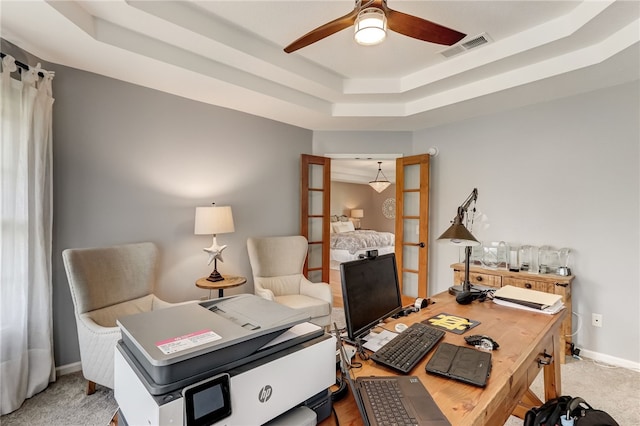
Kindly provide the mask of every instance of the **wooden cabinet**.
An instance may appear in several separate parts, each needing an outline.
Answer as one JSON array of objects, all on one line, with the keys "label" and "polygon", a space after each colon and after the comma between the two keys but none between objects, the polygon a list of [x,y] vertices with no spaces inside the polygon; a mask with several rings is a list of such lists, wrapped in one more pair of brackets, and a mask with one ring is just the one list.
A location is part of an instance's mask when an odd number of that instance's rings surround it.
[{"label": "wooden cabinet", "polygon": [[[574,276],[563,276],[552,274],[533,274],[525,272],[512,272],[505,269],[492,269],[471,265],[469,273],[469,281],[473,284],[475,284],[499,288],[504,285],[509,285],[536,290],[548,293],[557,294],[561,296],[567,310],[567,315],[561,327],[560,343],[566,354],[571,356],[572,328],[572,309],[571,286]],[[457,263],[450,266],[454,273],[454,285],[458,285],[464,282],[465,268],[464,263]],[[559,361],[564,362],[564,358]]]}]

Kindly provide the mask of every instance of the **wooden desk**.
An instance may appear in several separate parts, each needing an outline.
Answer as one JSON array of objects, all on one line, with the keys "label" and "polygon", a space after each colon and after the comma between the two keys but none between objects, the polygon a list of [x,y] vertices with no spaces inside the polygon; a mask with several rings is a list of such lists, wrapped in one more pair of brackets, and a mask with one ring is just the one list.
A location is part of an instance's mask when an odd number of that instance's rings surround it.
[{"label": "wooden desk", "polygon": [[[510,285],[560,295],[568,313],[565,317],[561,328],[560,341],[561,347],[566,355],[572,355],[572,314],[572,281],[576,278],[572,275],[566,276],[562,276],[554,274],[533,274],[526,272],[515,272],[504,269],[492,269],[486,268],[476,265],[471,265],[470,270],[469,279],[471,283],[499,288],[505,285]],[[462,263],[450,265],[454,272],[454,285],[460,284],[464,281],[465,267]],[[560,360],[564,364],[564,358]]]},{"label": "wooden desk", "polygon": [[[566,309],[556,315],[549,315],[500,306],[490,301],[461,305],[457,304],[454,297],[445,292],[431,298],[435,303],[419,312],[387,323],[387,328],[392,329],[397,322],[410,323],[425,320],[440,313],[444,313],[480,321],[480,325],[461,335],[447,332],[443,341],[458,345],[465,345],[464,336],[474,334],[487,334],[500,344],[500,348],[492,352],[492,370],[486,388],[481,388],[425,373],[425,365],[435,351],[430,352],[409,374],[419,377],[438,405],[448,418],[452,425],[458,426],[473,425],[503,425],[512,413],[522,418],[529,407],[543,404],[528,388],[537,376],[543,370],[545,400],[561,395],[560,357],[564,355],[559,343],[559,335],[562,322],[567,314]],[[348,396],[333,404],[341,426],[363,424],[350,391]],[[394,371],[376,364],[372,360],[362,361],[357,354],[355,359],[362,362],[363,368],[353,370],[356,376],[369,375],[385,376],[394,375]],[[331,416],[320,424],[326,426],[335,425],[335,418]],[[550,354],[552,358],[545,357],[543,353]],[[540,361],[549,364],[541,366]]]},{"label": "wooden desk", "polygon": [[224,288],[225,289],[231,288],[239,286],[243,284],[247,281],[245,277],[233,276],[229,276],[223,275],[224,280],[213,282],[207,280],[207,277],[202,277],[195,282],[197,287],[210,290],[210,298],[211,296],[211,290],[218,289],[218,297],[223,297]]}]

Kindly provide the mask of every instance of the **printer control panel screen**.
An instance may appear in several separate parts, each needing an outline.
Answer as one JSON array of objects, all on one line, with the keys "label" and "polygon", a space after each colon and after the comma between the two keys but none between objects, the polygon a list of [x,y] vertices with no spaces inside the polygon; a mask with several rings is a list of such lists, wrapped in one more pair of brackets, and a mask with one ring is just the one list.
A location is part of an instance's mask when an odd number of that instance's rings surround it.
[{"label": "printer control panel screen", "polygon": [[225,418],[231,415],[231,405],[230,388],[229,384],[230,378],[228,374],[222,374],[184,388],[183,392],[185,412],[185,424],[188,426],[198,426],[209,425]]}]

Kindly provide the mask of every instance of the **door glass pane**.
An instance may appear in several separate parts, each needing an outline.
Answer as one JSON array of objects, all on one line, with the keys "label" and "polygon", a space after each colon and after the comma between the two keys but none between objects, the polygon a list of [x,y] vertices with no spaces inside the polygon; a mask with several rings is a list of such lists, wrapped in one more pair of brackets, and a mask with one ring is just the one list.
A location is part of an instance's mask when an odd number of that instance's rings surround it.
[{"label": "door glass pane", "polygon": [[418,293],[418,274],[411,272],[404,271],[403,274],[403,294],[407,296],[417,297]]},{"label": "door glass pane", "polygon": [[322,241],[322,231],[323,217],[310,217],[308,223],[309,228],[308,231],[308,241]]},{"label": "door glass pane", "polygon": [[420,196],[419,192],[404,192],[404,203],[403,205],[404,209],[403,216],[419,216],[420,200]]},{"label": "door glass pane", "polygon": [[323,181],[324,165],[310,164],[309,171],[309,188],[323,189]]},{"label": "door glass pane", "polygon": [[419,265],[418,260],[418,253],[419,247],[415,245],[404,245],[403,248],[403,269],[418,270]]},{"label": "door glass pane", "polygon": [[419,219],[403,219],[403,228],[404,232],[403,236],[404,240],[403,242],[408,243],[419,243]]},{"label": "door glass pane", "polygon": [[321,216],[323,212],[323,201],[324,191],[309,191],[309,215]]},{"label": "door glass pane", "polygon": [[412,165],[408,165],[404,166],[404,190],[415,190],[420,188],[420,164],[414,164]]},{"label": "door glass pane", "polygon": [[316,268],[320,268],[322,265],[322,244],[310,244],[308,251],[308,267],[311,269]]}]

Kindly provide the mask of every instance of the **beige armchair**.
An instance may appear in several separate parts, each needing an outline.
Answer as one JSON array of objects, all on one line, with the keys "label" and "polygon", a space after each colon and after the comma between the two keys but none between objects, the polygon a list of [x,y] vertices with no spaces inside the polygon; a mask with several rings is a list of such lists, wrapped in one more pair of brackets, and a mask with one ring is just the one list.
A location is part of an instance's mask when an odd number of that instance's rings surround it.
[{"label": "beige armchair", "polygon": [[323,327],[329,326],[331,321],[332,297],[330,286],[326,283],[312,283],[303,274],[304,263],[307,255],[308,243],[305,237],[299,236],[286,236],[284,237],[249,238],[247,242],[248,252],[253,274],[255,294],[267,299],[272,300],[292,308],[306,312],[310,317],[310,322]]},{"label": "beige armchair", "polygon": [[88,381],[87,394],[94,393],[96,383],[114,389],[114,348],[121,335],[115,319],[123,316],[167,307],[174,305],[163,301],[153,294],[158,256],[158,248],[152,243],[138,243],[102,248],[72,249],[63,250],[62,255],[74,305],[83,374]]}]

